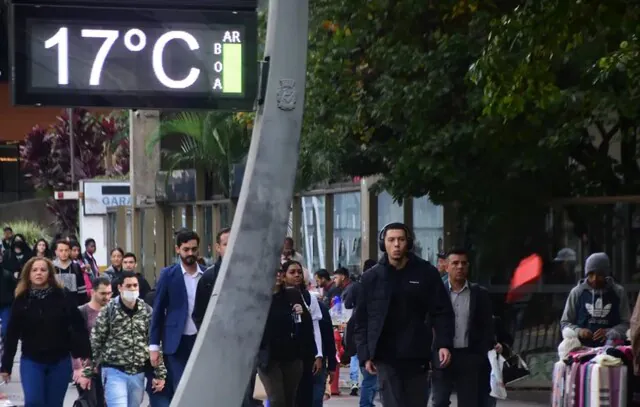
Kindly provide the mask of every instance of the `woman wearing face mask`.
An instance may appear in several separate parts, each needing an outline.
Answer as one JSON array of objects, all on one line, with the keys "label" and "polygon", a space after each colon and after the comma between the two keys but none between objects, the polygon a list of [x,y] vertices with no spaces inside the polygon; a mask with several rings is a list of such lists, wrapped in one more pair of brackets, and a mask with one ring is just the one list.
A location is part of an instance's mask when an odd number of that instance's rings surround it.
[{"label": "woman wearing face mask", "polygon": [[48,243],[45,239],[39,239],[36,243],[33,248],[33,256],[36,257],[43,258],[47,258],[51,259],[53,257]]},{"label": "woman wearing face mask", "polygon": [[[91,356],[88,334],[80,311],[76,308],[74,299],[56,281],[54,264],[49,259],[33,258],[26,263],[16,290],[16,299],[11,311],[11,319],[8,326],[0,370],[0,375],[5,382],[9,382],[17,349],[18,342],[21,341],[20,375],[25,398],[25,406],[62,406],[72,373],[71,356],[85,360]],[[88,385],[85,379],[79,379],[82,386]]]},{"label": "woman wearing face mask", "polygon": [[4,258],[0,266],[0,332],[3,337],[5,336],[10,318],[10,312],[12,304],[14,300],[14,292],[16,288],[17,279],[23,266],[31,257],[31,251],[25,242],[24,236],[20,234],[16,234],[12,240],[10,245],[10,249],[4,253]]},{"label": "woman wearing face mask", "polygon": [[27,243],[26,240],[22,234],[16,234],[13,238],[10,250],[6,253],[2,264],[4,268],[14,274],[14,278],[18,279],[20,271],[26,263],[32,257],[32,252]]},{"label": "woman wearing face mask", "polygon": [[[271,407],[295,407],[298,390],[304,369],[311,369],[316,375],[322,367],[322,341],[318,322],[322,316],[317,300],[301,287],[303,283],[303,272],[301,264],[297,261],[289,260],[283,264],[278,279],[279,283],[274,293],[260,350],[258,373],[267,393]],[[310,393],[309,400],[303,405],[311,405]]]}]

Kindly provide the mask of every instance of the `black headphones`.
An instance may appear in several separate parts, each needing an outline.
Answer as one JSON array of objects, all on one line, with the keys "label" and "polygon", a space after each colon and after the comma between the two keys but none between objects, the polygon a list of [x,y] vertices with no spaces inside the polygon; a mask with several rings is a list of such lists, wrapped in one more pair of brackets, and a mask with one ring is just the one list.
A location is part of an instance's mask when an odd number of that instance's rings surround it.
[{"label": "black headphones", "polygon": [[380,251],[384,253],[386,252],[385,243],[384,241],[387,230],[394,229],[401,229],[405,231],[407,239],[407,250],[410,251],[414,248],[414,237],[413,233],[410,228],[403,223],[399,222],[393,222],[384,226],[380,231],[378,238],[378,243]]}]

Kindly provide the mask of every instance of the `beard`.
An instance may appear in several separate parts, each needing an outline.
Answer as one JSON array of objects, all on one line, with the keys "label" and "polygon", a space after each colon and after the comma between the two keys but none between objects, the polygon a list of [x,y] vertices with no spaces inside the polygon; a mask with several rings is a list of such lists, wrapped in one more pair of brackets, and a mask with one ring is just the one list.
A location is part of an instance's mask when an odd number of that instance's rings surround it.
[{"label": "beard", "polygon": [[197,261],[197,256],[193,255],[188,255],[190,256],[181,257],[182,262],[185,264],[190,266],[195,264]]}]

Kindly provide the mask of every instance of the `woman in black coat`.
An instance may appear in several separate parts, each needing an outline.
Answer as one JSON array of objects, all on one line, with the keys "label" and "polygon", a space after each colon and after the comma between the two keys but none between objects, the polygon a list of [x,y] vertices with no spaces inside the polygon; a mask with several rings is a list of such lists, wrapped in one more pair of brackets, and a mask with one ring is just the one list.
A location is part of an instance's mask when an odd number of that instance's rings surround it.
[{"label": "woman in black coat", "polygon": [[[33,258],[26,263],[16,290],[15,300],[11,310],[11,317],[8,325],[0,369],[0,375],[5,382],[9,382],[17,349],[18,342],[21,341],[20,375],[25,399],[25,406],[62,406],[72,373],[71,357],[87,360],[91,357],[89,337],[83,317],[75,304],[75,299],[62,288],[55,278],[55,268],[50,260],[42,258]],[[87,386],[87,379],[82,378],[77,381],[80,386]]]}]

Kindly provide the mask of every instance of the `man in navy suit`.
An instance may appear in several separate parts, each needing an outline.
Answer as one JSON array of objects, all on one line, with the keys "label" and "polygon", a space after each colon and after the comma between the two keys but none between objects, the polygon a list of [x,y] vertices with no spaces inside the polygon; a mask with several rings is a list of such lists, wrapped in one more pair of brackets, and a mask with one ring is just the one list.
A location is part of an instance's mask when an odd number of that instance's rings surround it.
[{"label": "man in navy suit", "polygon": [[203,272],[197,263],[198,249],[200,241],[199,237],[195,232],[188,230],[181,230],[176,236],[176,251],[179,257],[179,262],[163,269],[157,282],[151,324],[150,349],[151,364],[155,366],[159,363],[161,343],[165,361],[175,391],[183,373],[187,362],[194,345],[197,333],[197,328],[192,318],[197,286]]}]

